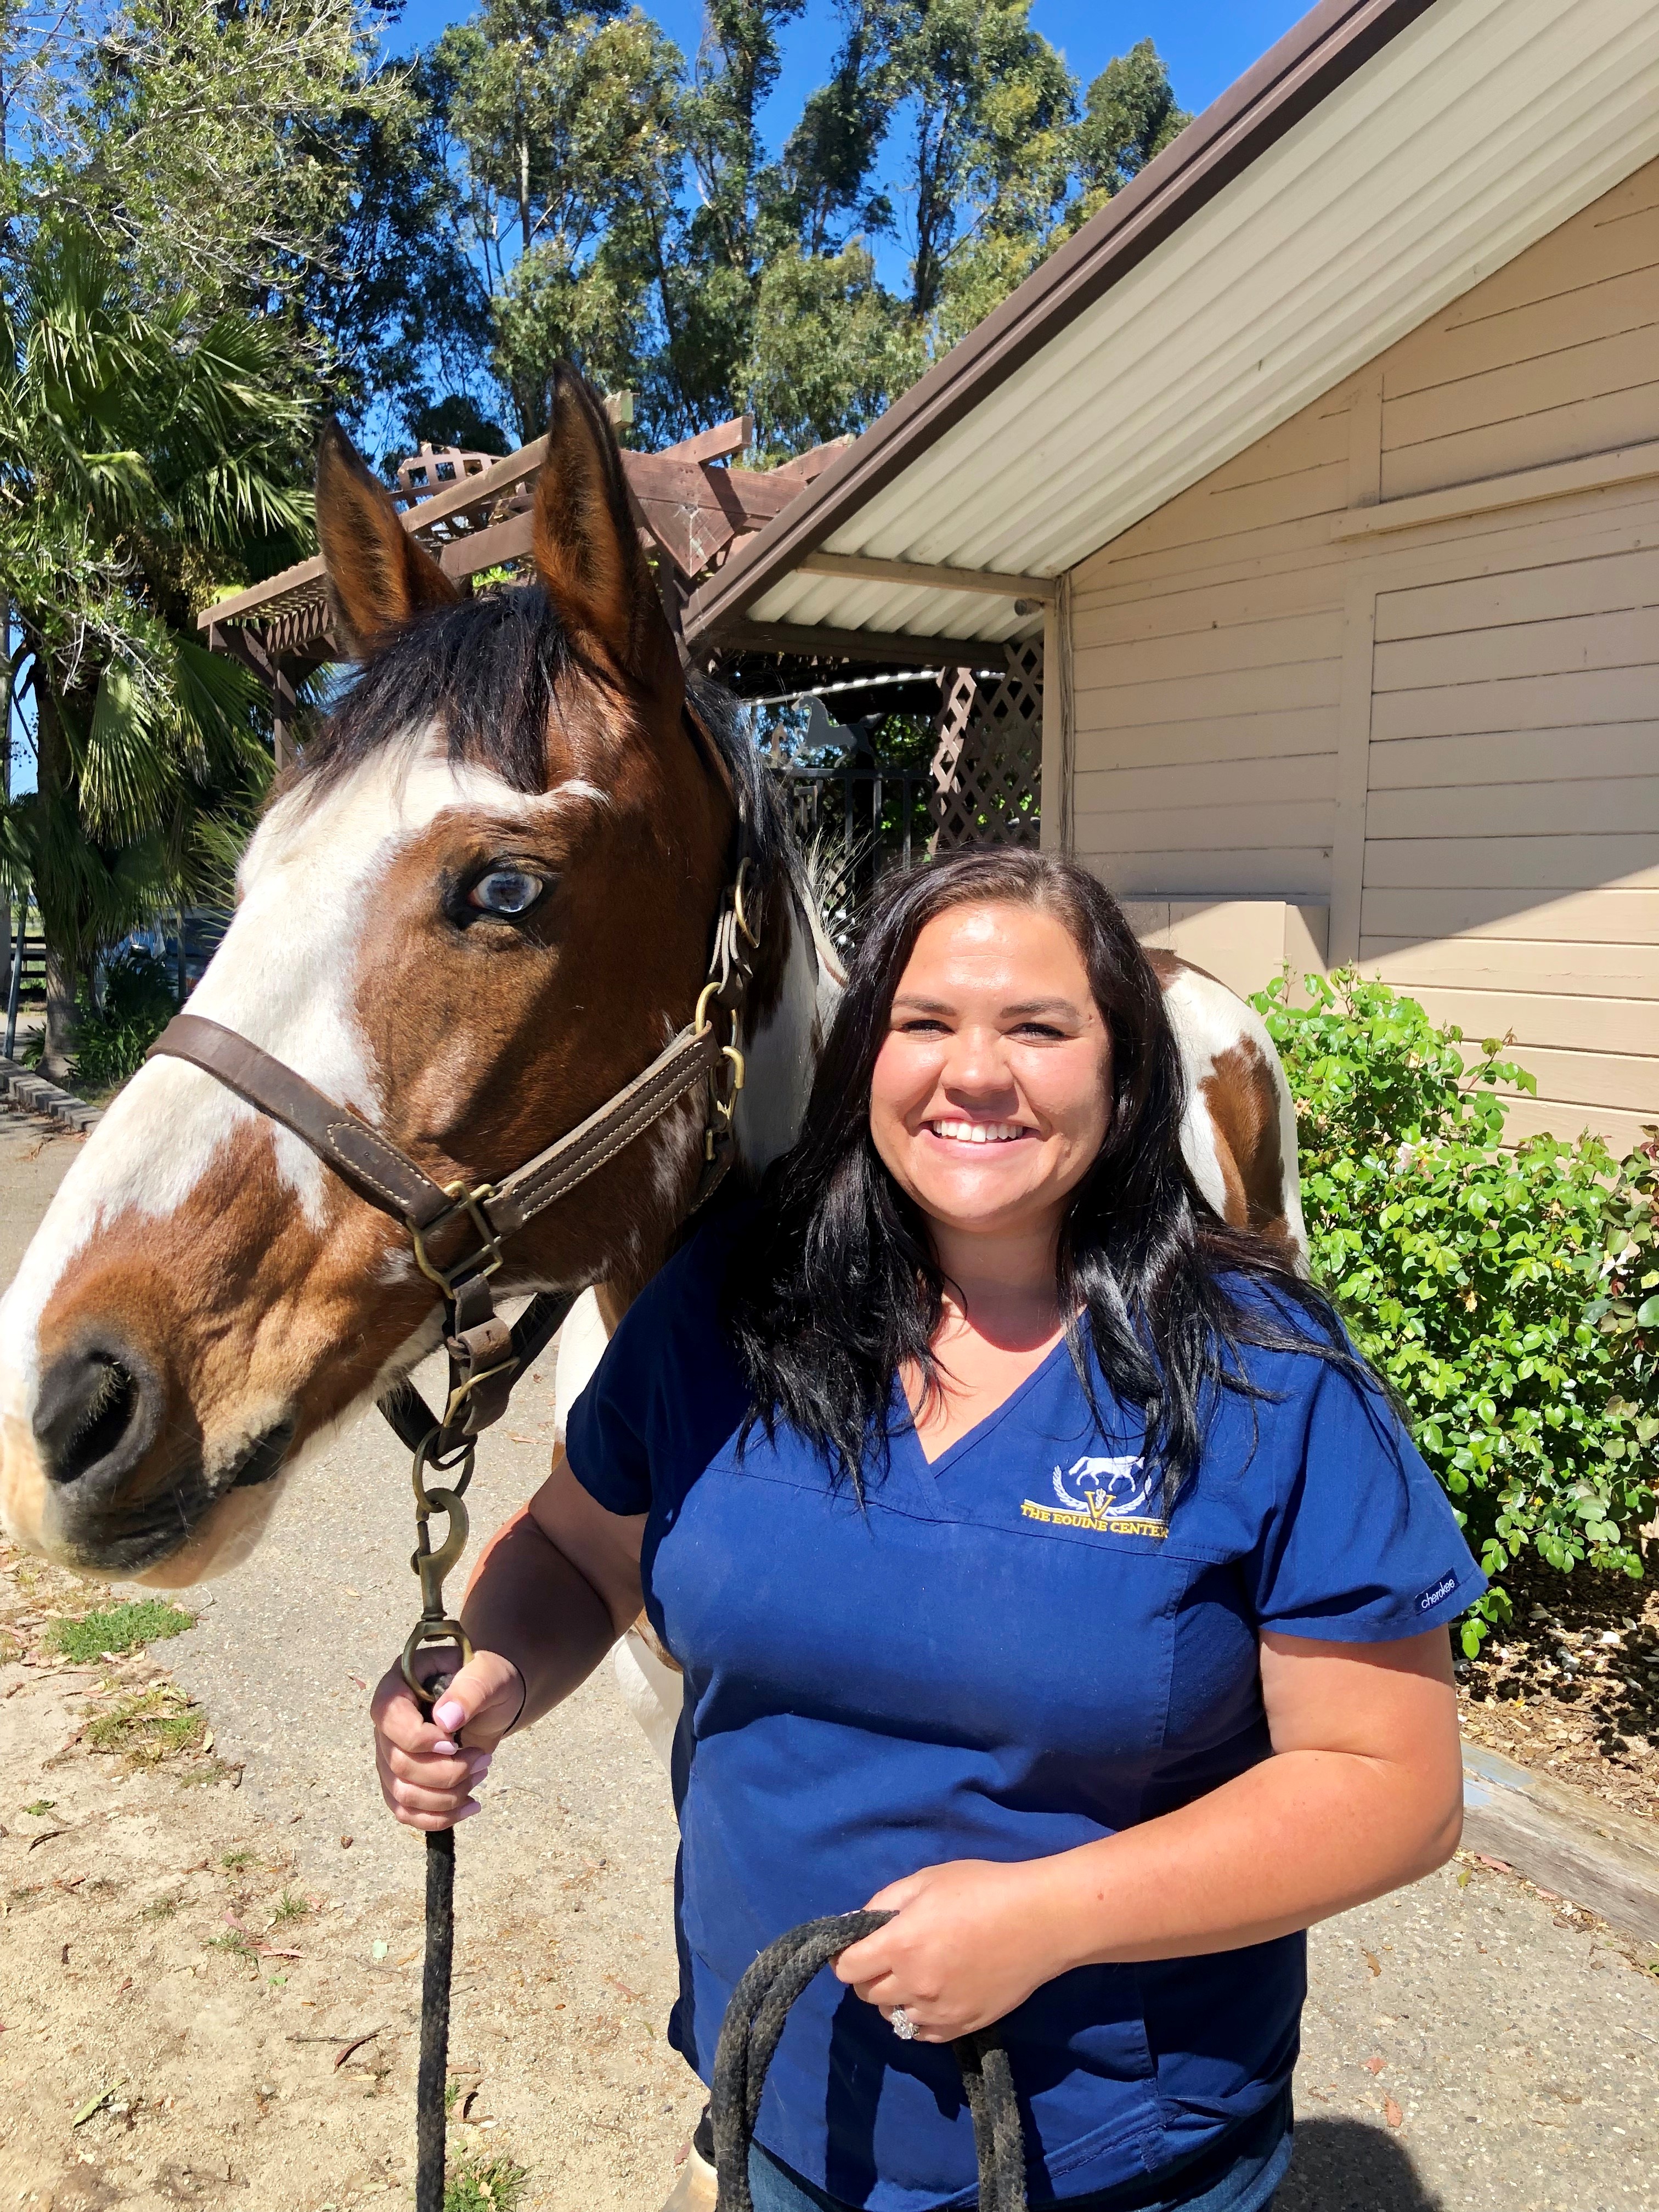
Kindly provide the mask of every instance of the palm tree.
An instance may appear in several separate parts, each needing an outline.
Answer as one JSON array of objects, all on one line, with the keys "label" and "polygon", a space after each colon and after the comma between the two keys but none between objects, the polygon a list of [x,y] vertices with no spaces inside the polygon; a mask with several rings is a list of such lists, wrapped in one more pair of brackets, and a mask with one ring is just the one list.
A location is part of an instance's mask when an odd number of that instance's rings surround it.
[{"label": "palm tree", "polygon": [[76,987],[99,951],[148,915],[210,895],[222,885],[270,769],[261,694],[249,674],[197,641],[194,616],[218,577],[267,574],[303,550],[310,520],[301,468],[308,416],[286,369],[281,325],[184,291],[154,298],[76,222],[33,223],[0,270],[0,596],[21,640],[12,674],[34,708],[39,787],[0,812],[0,872],[15,890],[27,878],[40,911],[48,953],[46,1073],[62,1078],[72,1045]]}]

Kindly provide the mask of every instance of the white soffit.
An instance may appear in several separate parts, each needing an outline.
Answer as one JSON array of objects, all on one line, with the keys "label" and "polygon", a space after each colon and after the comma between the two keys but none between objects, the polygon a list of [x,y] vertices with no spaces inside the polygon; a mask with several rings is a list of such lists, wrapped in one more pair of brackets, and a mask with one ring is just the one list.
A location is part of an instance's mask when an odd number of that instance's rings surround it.
[{"label": "white soffit", "polygon": [[[1659,7],[1651,0],[1439,0],[932,446],[825,540],[825,550],[1046,577],[1062,573],[1246,448],[1659,154]],[[1006,600],[793,572],[769,587],[748,609],[762,621],[999,640],[1032,627]]]}]

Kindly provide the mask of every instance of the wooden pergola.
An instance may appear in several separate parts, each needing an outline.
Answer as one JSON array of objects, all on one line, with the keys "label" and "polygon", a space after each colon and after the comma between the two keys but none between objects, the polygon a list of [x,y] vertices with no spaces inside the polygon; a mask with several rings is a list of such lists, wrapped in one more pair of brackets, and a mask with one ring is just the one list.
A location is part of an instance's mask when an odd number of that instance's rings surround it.
[{"label": "wooden pergola", "polygon": [[[667,617],[689,661],[732,677],[740,662],[795,669],[807,687],[848,663],[897,672],[938,671],[941,690],[934,716],[934,844],[1036,841],[1030,799],[1040,754],[1042,648],[1040,637],[1000,647],[980,640],[865,629],[833,631],[735,616],[726,629],[698,621],[698,605],[732,555],[755,542],[854,441],[844,438],[764,471],[738,465],[753,436],[753,418],[744,415],[651,455],[624,450],[623,468],[642,543],[650,556]],[[394,493],[403,522],[457,581],[528,559],[536,481],[547,455],[544,437],[501,459],[457,449],[425,448],[400,465]],[[208,645],[250,669],[270,691],[277,767],[295,758],[301,687],[313,672],[344,656],[320,555],[214,604],[197,617]],[[1002,596],[1024,579],[988,580]],[[1000,669],[986,680],[988,653]]]},{"label": "wooden pergola", "polygon": [[[821,447],[773,470],[730,465],[752,439],[753,418],[745,415],[653,455],[624,452],[624,468],[641,536],[651,555],[671,623],[678,635],[683,606],[695,586],[719,567],[734,544],[765,527],[835,459],[848,441]],[[459,580],[523,561],[530,553],[534,488],[547,453],[544,437],[501,459],[459,450],[425,448],[401,465],[393,496],[401,503],[403,526],[438,557],[447,574]],[[210,605],[197,619],[210,648],[235,658],[258,677],[272,694],[277,765],[292,758],[299,686],[317,669],[343,657],[320,555]],[[913,665],[937,665],[921,641],[923,649]]]}]

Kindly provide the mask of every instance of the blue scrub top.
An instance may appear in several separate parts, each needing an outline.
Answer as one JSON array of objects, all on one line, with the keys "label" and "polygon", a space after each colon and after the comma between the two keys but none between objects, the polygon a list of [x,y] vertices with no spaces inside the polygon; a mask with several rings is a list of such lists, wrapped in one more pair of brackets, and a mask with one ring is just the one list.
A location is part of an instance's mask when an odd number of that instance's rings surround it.
[{"label": "blue scrub top", "polygon": [[[759,1950],[799,1921],[859,1907],[886,1883],[955,1858],[1016,1862],[1066,1850],[1181,1807],[1270,1754],[1257,1663],[1260,1632],[1378,1643],[1449,1624],[1486,1587],[1437,1483],[1383,1407],[1311,1353],[1251,1354],[1250,1375],[1273,1399],[1222,1397],[1200,1464],[1164,1519],[1158,1484],[1139,1457],[1139,1420],[1096,1380],[1106,1431],[1097,1427],[1064,1343],[998,1409],[929,1466],[899,1396],[888,1452],[872,1451],[863,1504],[790,1429],[737,1446],[747,1391],[720,1319],[733,1224],[729,1218],[702,1230],[632,1306],[568,1424],[567,1454],[579,1482],[609,1510],[647,1516],[641,1565],[647,1616],[685,1674],[673,1775],[682,1834],[676,1897],[682,1984],[669,2039],[707,2081],[728,1995]],[[1082,1967],[1037,1990],[1004,2024],[1027,2133],[1033,2203],[1091,2195],[1199,2154],[1279,2094],[1297,2058],[1306,1943],[1297,1934],[1247,1948],[1165,1962]],[[976,2193],[973,2132],[950,2048],[899,2040],[878,2013],[826,1972],[794,2007],[768,2081],[757,2134],[775,2157],[842,2201],[881,2212],[971,2204]]]}]

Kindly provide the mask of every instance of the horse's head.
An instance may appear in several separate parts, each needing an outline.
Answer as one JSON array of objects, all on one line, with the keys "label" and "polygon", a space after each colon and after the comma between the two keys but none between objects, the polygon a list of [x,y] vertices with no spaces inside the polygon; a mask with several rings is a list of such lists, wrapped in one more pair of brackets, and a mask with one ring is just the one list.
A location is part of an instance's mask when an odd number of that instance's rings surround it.
[{"label": "horse's head", "polygon": [[[694,1007],[733,840],[732,758],[724,769],[683,717],[683,672],[632,522],[615,440],[586,387],[562,373],[533,524],[537,586],[467,598],[413,538],[337,430],[320,449],[317,525],[338,617],[362,663],[351,692],[276,792],[241,865],[235,917],[191,1008],[252,1041],[387,1134],[440,1182],[501,1178],[592,1111],[655,1055]],[[244,1555],[302,1449],[436,1343],[440,1310],[400,1225],[352,1193],[305,1147],[192,1065],[156,1058],[119,1095],[68,1174],[0,1311],[0,1516],[20,1541],[81,1567],[181,1584]],[[556,1286],[647,1272],[685,1204],[696,1175],[702,1111],[692,1097],[514,1240],[502,1288]],[[766,905],[787,928],[781,882]]]}]

